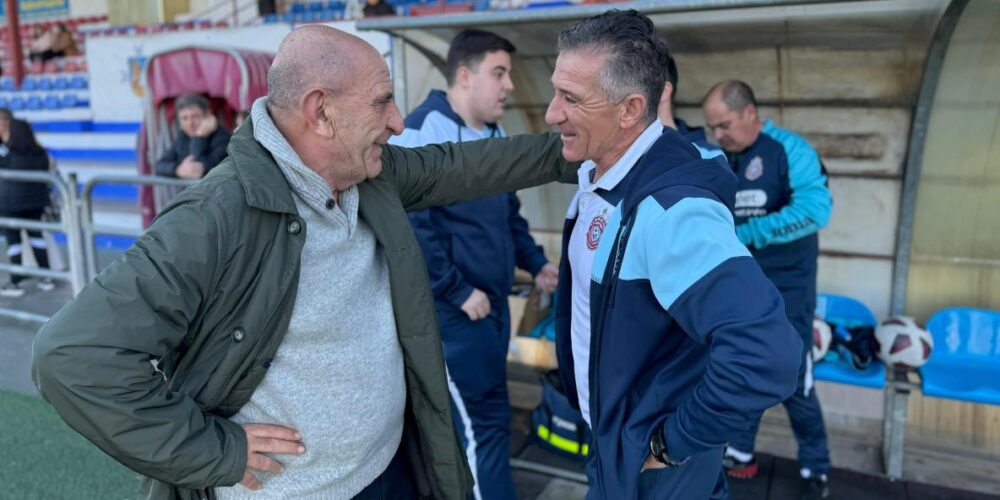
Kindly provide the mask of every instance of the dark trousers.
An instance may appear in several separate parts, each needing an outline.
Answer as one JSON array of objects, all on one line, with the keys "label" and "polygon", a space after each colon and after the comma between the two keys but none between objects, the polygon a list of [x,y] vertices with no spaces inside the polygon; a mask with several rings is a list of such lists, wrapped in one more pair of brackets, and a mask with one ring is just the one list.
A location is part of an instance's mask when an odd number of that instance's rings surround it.
[{"label": "dark trousers", "polygon": [[471,321],[459,309],[449,306],[439,306],[438,312],[442,333],[446,361],[451,381],[450,386],[453,419],[458,435],[476,479],[476,489],[470,497],[486,500],[513,500],[517,497],[510,466],[510,405],[506,382],[506,356],[510,339],[509,314],[505,309],[496,311],[483,320]]},{"label": "dark trousers", "polygon": [[[23,248],[21,229],[4,228],[3,233],[7,242],[8,256],[11,263],[19,266],[22,262]],[[29,239],[28,246],[32,249],[35,259],[39,267],[49,269],[48,255],[45,242],[40,231],[28,231]],[[41,220],[43,209],[12,212],[3,215],[7,217],[35,220]],[[27,278],[25,275],[11,274],[11,282],[17,284]]]},{"label": "dark trousers", "polygon": [[[802,368],[795,393],[782,403],[786,408],[798,446],[798,456],[800,467],[808,469],[815,474],[826,474],[830,467],[830,461],[822,410],[813,385],[811,355],[812,341],[812,322],[815,305],[815,289],[805,291],[797,290],[792,291],[779,287],[785,300],[787,313],[791,324],[802,337],[804,350]],[[731,447],[741,452],[754,453],[755,439],[760,423],[759,418],[744,434],[728,443]]]},{"label": "dark trousers", "polygon": [[411,500],[416,499],[411,476],[401,444],[395,456],[383,473],[356,496],[352,500]]}]

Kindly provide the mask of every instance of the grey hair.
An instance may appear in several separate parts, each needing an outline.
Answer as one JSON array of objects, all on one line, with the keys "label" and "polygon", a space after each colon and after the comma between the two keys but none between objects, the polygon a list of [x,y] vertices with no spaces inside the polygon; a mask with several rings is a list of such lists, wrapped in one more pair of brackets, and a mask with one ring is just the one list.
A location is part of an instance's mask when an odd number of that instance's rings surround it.
[{"label": "grey hair", "polygon": [[631,94],[637,93],[643,95],[647,102],[643,120],[647,125],[655,119],[668,72],[669,50],[665,42],[659,37],[651,20],[635,10],[609,10],[603,14],[583,20],[559,34],[558,47],[560,52],[592,51],[599,53],[606,53],[608,57],[598,76],[597,86],[610,102],[620,102]]}]

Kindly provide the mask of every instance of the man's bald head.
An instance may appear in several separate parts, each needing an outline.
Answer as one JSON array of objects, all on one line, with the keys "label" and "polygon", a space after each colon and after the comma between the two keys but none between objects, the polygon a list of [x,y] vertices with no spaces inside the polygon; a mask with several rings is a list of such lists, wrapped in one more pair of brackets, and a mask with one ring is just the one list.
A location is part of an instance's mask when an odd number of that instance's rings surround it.
[{"label": "man's bald head", "polygon": [[350,90],[357,73],[371,71],[373,64],[384,67],[384,61],[372,46],[355,36],[325,25],[306,25],[294,30],[282,41],[268,74],[268,103],[271,110],[290,111],[296,109],[302,96],[311,89],[321,87],[338,94]]}]

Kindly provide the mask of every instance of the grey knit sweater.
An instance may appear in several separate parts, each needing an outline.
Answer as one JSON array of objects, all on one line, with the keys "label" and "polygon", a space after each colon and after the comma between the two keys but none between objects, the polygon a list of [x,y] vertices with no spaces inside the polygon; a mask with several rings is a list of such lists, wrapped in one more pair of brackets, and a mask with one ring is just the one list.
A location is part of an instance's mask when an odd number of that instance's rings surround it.
[{"label": "grey knit sweater", "polygon": [[340,195],[340,203],[331,203],[331,189],[319,175],[305,166],[277,129],[266,110],[266,97],[255,101],[251,112],[256,139],[272,154],[292,189],[298,213],[305,223],[307,238],[302,252],[300,278],[289,329],[264,380],[248,402],[232,420],[238,423],[274,423],[298,429],[307,450],[303,456],[275,456],[286,468],[279,476],[257,472],[264,488],[255,492],[239,486],[215,489],[219,499],[351,499],[385,470],[400,443],[406,397],[402,355],[398,342],[391,301],[386,260],[369,227],[358,219],[358,191],[355,186]]}]

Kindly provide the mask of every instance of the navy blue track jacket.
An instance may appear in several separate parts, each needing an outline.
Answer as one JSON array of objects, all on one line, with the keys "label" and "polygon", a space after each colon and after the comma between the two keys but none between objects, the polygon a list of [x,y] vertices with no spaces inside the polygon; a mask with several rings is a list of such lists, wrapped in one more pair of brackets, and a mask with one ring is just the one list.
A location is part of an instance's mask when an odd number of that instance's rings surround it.
[{"label": "navy blue track jacket", "polygon": [[[721,157],[706,159],[676,131],[667,129],[617,187],[601,196],[619,201],[595,253],[591,282],[590,411],[594,437],[590,450],[591,498],[636,499],[640,469],[649,452],[649,441],[654,432],[663,432],[670,455],[678,459],[722,448],[729,439],[744,431],[766,409],[786,399],[795,389],[801,362],[802,342],[787,320],[781,296],[737,238],[731,213],[737,182]],[[557,308],[557,351],[561,377],[570,402],[577,402],[571,332],[571,272],[567,258],[563,258]],[[563,254],[567,256],[569,240],[576,219],[568,219],[564,231]],[[722,467],[703,460],[682,465],[675,473],[684,474],[684,467]],[[665,498],[685,498],[684,492],[664,492]]]},{"label": "navy blue track jacket", "polygon": [[[459,308],[476,287],[490,296],[492,315],[506,314],[508,297],[513,283],[515,266],[536,275],[548,261],[543,252],[530,235],[527,221],[519,215],[520,203],[514,192],[477,200],[429,209],[410,214],[410,219],[427,264],[434,296],[439,305],[445,304]],[[489,123],[485,131],[471,130],[451,107],[444,92],[436,90],[406,118],[404,133],[390,139],[390,144],[411,147],[448,142],[458,142],[505,135],[501,127]]]}]

